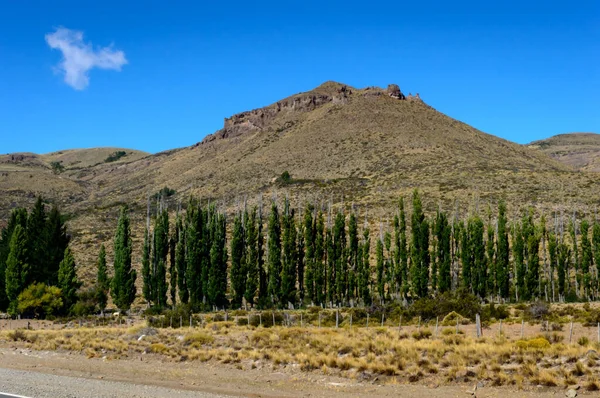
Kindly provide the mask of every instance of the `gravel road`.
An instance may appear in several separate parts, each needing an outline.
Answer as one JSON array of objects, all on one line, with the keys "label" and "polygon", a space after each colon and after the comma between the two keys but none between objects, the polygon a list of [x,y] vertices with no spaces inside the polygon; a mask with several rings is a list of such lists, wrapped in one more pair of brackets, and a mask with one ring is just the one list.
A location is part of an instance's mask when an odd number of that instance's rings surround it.
[{"label": "gravel road", "polygon": [[164,397],[187,398],[227,398],[226,396],[207,393],[171,389],[159,387],[117,382],[62,376],[0,368],[0,393],[18,394],[33,398],[131,398],[160,398]]}]

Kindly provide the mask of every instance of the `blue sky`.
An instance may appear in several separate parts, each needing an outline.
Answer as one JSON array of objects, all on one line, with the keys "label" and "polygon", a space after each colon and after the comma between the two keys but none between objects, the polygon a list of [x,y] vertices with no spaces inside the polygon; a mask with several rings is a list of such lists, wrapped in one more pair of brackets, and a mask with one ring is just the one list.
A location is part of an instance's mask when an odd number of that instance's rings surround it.
[{"label": "blue sky", "polygon": [[[155,152],[196,143],[222,126],[224,117],[273,102],[292,94],[311,89],[330,79],[358,87],[398,83],[404,92],[417,93],[434,108],[491,134],[522,143],[564,132],[581,131],[600,132],[600,1],[414,1],[372,2],[332,1],[275,2],[89,1],[0,1],[0,153],[27,151],[42,153],[74,147],[120,146]],[[68,67],[61,70],[62,54],[58,47],[77,50]],[[83,32],[82,42],[77,42],[76,32]]]}]

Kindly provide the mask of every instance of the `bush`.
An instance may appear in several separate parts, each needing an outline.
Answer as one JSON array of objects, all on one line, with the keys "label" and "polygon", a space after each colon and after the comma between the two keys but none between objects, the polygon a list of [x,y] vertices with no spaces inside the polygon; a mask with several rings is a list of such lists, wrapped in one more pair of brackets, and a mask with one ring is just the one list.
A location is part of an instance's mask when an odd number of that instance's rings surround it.
[{"label": "bush", "polygon": [[24,316],[37,318],[42,317],[46,317],[57,313],[63,308],[63,303],[61,290],[57,287],[53,286],[48,286],[42,283],[33,283],[22,292],[19,294],[17,304],[17,311]]},{"label": "bush", "polygon": [[113,162],[118,160],[122,158],[123,157],[127,156],[127,153],[124,151],[116,151],[111,154],[105,159],[105,163]]},{"label": "bush", "polygon": [[516,342],[516,346],[521,349],[529,349],[542,350],[547,348],[550,347],[550,342],[546,339],[542,337],[539,337],[528,340],[520,340]]},{"label": "bush", "polygon": [[50,164],[53,172],[55,174],[59,174],[63,172],[64,171],[64,167],[61,162],[56,161],[52,161]]},{"label": "bush", "polygon": [[166,186],[165,186],[155,194],[154,195],[154,199],[160,199],[161,197],[165,198],[170,197],[176,194],[176,190],[170,188]]},{"label": "bush", "polygon": [[444,317],[452,312],[456,313],[463,317],[471,319],[475,319],[476,314],[481,314],[482,310],[479,300],[476,296],[463,289],[460,289],[455,292],[447,292],[435,298],[424,298],[417,300],[409,307],[408,312],[411,316],[421,316],[423,320],[434,319],[437,317]]},{"label": "bush", "polygon": [[415,332],[413,332],[412,337],[416,340],[428,339],[432,336],[432,332],[428,329],[422,329]]},{"label": "bush", "polygon": [[525,311],[525,314],[528,319],[540,320],[546,318],[550,313],[549,305],[544,302],[536,302],[529,305]]},{"label": "bush", "polygon": [[91,315],[97,313],[98,298],[97,291],[94,287],[81,292],[78,297],[78,300],[71,309],[71,313],[75,316],[80,317]]},{"label": "bush", "polygon": [[581,346],[588,346],[590,342],[589,338],[585,336],[581,336],[577,341],[577,343]]},{"label": "bush", "polygon": [[508,307],[505,305],[500,305],[496,306],[492,301],[489,305],[483,307],[481,316],[482,320],[497,319],[495,320],[507,319],[510,315]]},{"label": "bush", "polygon": [[196,332],[185,335],[184,340],[185,343],[196,347],[199,347],[206,344],[212,343],[214,340],[213,336],[201,331]]}]

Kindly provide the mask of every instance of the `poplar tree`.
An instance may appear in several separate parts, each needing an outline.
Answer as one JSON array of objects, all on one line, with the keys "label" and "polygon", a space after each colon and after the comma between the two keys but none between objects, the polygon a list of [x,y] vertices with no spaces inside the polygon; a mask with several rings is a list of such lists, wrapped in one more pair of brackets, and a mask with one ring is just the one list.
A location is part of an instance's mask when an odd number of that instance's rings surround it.
[{"label": "poplar tree", "polygon": [[135,298],[136,292],[135,281],[137,277],[136,271],[131,268],[132,240],[131,236],[130,221],[126,209],[122,207],[118,221],[117,229],[114,240],[114,275],[111,282],[111,295],[115,304],[120,310],[125,311],[129,310]]},{"label": "poplar tree", "polygon": [[169,242],[169,280],[171,305],[175,307],[177,303],[177,296],[178,276],[177,267],[176,252],[176,248],[177,244],[180,239],[180,218],[178,213],[175,222],[175,227],[170,237]]},{"label": "poplar tree", "polygon": [[568,275],[569,263],[571,256],[571,252],[567,244],[560,242],[557,247],[557,268],[558,290],[560,296],[564,297],[567,292],[569,288],[568,283]]},{"label": "poplar tree", "polygon": [[418,192],[416,189],[413,193],[413,210],[412,219],[411,266],[411,274],[413,294],[417,297],[426,297],[428,292],[430,259],[429,248],[429,225],[423,213],[421,200]]},{"label": "poplar tree", "polygon": [[445,293],[451,289],[451,229],[446,214],[440,211],[437,215],[435,226],[435,233],[437,242],[436,262],[438,265],[439,274],[438,283],[438,289],[440,293]]},{"label": "poplar tree", "polygon": [[526,300],[530,300],[534,297],[539,297],[540,294],[539,289],[539,267],[540,269],[539,260],[539,246],[541,238],[540,231],[536,231],[528,237],[528,248],[527,250],[528,254],[526,282],[526,288],[523,297]]},{"label": "poplar tree", "polygon": [[70,238],[67,232],[65,223],[58,207],[53,206],[48,215],[46,223],[45,235],[46,249],[45,262],[43,265],[44,272],[42,272],[44,282],[49,286],[55,286],[58,280],[57,276],[60,263],[64,257],[64,253],[69,244]]},{"label": "poplar tree", "polygon": [[6,279],[6,294],[10,303],[9,312],[14,315],[17,310],[17,299],[21,291],[25,288],[23,274],[23,270],[27,268],[27,245],[25,229],[18,223],[13,231],[9,247],[9,253],[6,262],[5,281]]},{"label": "poplar tree", "polygon": [[180,303],[187,304],[189,301],[189,293],[187,285],[187,267],[185,254],[186,242],[186,231],[184,230],[182,220],[178,218],[177,228],[179,231],[179,238],[175,247],[175,258],[177,273],[177,289]]},{"label": "poplar tree", "polygon": [[[579,298],[580,292],[582,279],[581,275],[580,266],[580,262],[578,246],[577,237],[577,230],[576,221],[574,216],[568,227],[572,245],[573,264],[575,271],[575,295]],[[567,268],[566,273],[567,278],[569,278],[569,271]]]},{"label": "poplar tree", "polygon": [[589,298],[592,294],[591,267],[592,269],[593,255],[592,246],[589,237],[589,223],[585,218],[581,223],[581,256],[580,267],[582,278],[582,286],[585,292],[585,296]]},{"label": "poplar tree", "polygon": [[385,301],[385,293],[384,264],[384,250],[383,237],[382,236],[377,240],[376,247],[376,267],[377,289],[378,294],[381,302]]},{"label": "poplar tree", "polygon": [[315,282],[315,226],[313,218],[313,207],[309,204],[306,205],[303,222],[304,226],[303,230],[304,234],[305,258],[306,269],[305,272],[305,287],[309,300],[313,303],[318,302],[316,293]]},{"label": "poplar tree", "polygon": [[357,297],[358,271],[359,251],[358,228],[356,215],[352,212],[349,218],[348,227],[348,260],[349,264],[348,275],[348,298],[353,300]]},{"label": "poplar tree", "polygon": [[149,230],[147,225],[145,230],[144,237],[144,242],[142,252],[142,267],[141,269],[143,282],[142,291],[143,297],[150,306],[153,299],[153,287],[151,270],[150,265],[150,245]]},{"label": "poplar tree", "polygon": [[47,249],[48,249],[47,240],[48,237],[46,229],[47,218],[42,198],[38,196],[33,208],[29,214],[27,221],[26,235],[27,243],[27,268],[23,270],[24,286],[26,287],[35,282],[39,282],[48,283],[47,274],[45,268],[48,264]]},{"label": "poplar tree", "polygon": [[263,228],[262,205],[262,201],[258,211],[257,234],[257,265],[259,273],[259,303],[262,305],[266,304],[268,300],[268,283],[269,279],[265,268],[264,261],[264,241]]},{"label": "poplar tree", "polygon": [[6,271],[7,261],[10,251],[10,245],[13,233],[17,225],[20,225],[22,229],[26,228],[27,212],[25,208],[18,208],[12,211],[7,226],[2,231],[0,235],[0,311],[7,311],[10,301],[7,295],[6,276]]},{"label": "poplar tree", "polygon": [[506,207],[504,201],[500,201],[498,208],[498,224],[496,258],[496,270],[498,290],[498,294],[505,299],[509,298],[510,291],[509,270],[509,246],[507,226]]},{"label": "poplar tree", "polygon": [[247,271],[245,261],[245,245],[244,230],[242,218],[242,215],[239,211],[234,218],[234,222],[230,245],[231,257],[230,278],[232,290],[232,306],[235,308],[239,308],[242,303],[242,299],[244,295],[246,286]]},{"label": "poplar tree", "polygon": [[338,211],[335,218],[333,236],[334,251],[335,271],[335,294],[334,299],[338,304],[342,304],[346,298],[348,270],[348,262],[346,256],[346,244],[345,217],[343,211]]},{"label": "poplar tree", "polygon": [[253,305],[259,288],[260,268],[258,257],[258,239],[257,216],[257,211],[255,207],[250,214],[246,216],[245,220],[246,242],[246,264],[247,276],[244,296],[247,303],[251,306]]},{"label": "poplar tree", "polygon": [[277,305],[281,303],[280,298],[281,276],[282,269],[281,254],[281,226],[277,204],[273,201],[268,222],[268,250],[267,254],[268,270],[268,294],[271,298],[272,304]]},{"label": "poplar tree", "polygon": [[516,279],[516,295],[518,300],[524,296],[525,282],[524,247],[525,243],[521,224],[517,222],[513,227],[513,257],[515,265]]},{"label": "poplar tree", "polygon": [[596,219],[593,224],[592,231],[592,241],[593,255],[594,261],[596,268],[596,282],[595,286],[598,290],[598,284],[600,281],[600,223]]},{"label": "poplar tree", "polygon": [[336,266],[335,249],[333,234],[333,229],[328,219],[328,224],[327,229],[325,233],[325,244],[326,266],[325,272],[326,288],[326,292],[327,302],[332,304],[336,298],[335,294],[336,292],[336,277],[335,270]]},{"label": "poplar tree", "polygon": [[305,275],[305,249],[304,230],[304,226],[300,219],[296,229],[296,264],[298,288],[298,292],[300,303],[303,303],[305,295],[305,288],[304,283]]},{"label": "poplar tree", "polygon": [[398,280],[401,280],[400,290],[402,295],[405,296],[408,292],[408,250],[406,230],[406,217],[404,207],[404,199],[400,197],[399,206],[399,237],[398,241],[399,245],[398,248],[399,268],[398,272],[400,276]]},{"label": "poplar tree", "polygon": [[484,235],[484,224],[480,217],[476,215],[469,221],[469,237],[471,241],[470,245],[469,245],[473,253],[473,278],[475,294],[482,298],[486,296],[487,292],[487,283],[488,279],[487,270],[487,264],[485,252]]},{"label": "poplar tree", "polygon": [[224,214],[217,213],[212,207],[209,211],[211,220],[210,225],[212,238],[210,252],[210,268],[208,274],[208,290],[207,294],[209,304],[219,307],[224,307],[227,303],[226,297],[227,283],[227,260],[226,237],[226,219]]},{"label": "poplar tree", "polygon": [[486,246],[486,260],[488,277],[487,278],[487,292],[492,295],[497,294],[498,290],[497,281],[496,256],[495,249],[496,249],[495,234],[494,228],[492,224],[491,209],[489,209],[488,221],[486,231],[487,231]]},{"label": "poplar tree", "polygon": [[196,310],[199,309],[206,294],[203,272],[206,264],[204,246],[208,244],[208,235],[204,230],[204,222],[202,210],[194,199],[190,199],[187,210],[185,238],[185,258],[186,262],[185,281],[189,295],[189,299],[192,309]]},{"label": "poplar tree", "polygon": [[106,253],[104,244],[102,244],[98,255],[97,264],[96,292],[96,297],[101,312],[103,315],[107,304],[108,298],[108,294],[110,286],[110,280],[108,276],[107,270],[106,257]]},{"label": "poplar tree", "polygon": [[550,232],[548,236],[548,251],[550,263],[549,264],[550,269],[551,287],[552,299],[554,302],[555,296],[555,291],[554,274],[558,267],[558,240],[556,235],[554,232]]},{"label": "poplar tree", "polygon": [[371,293],[370,289],[371,281],[371,272],[369,259],[370,257],[370,232],[368,226],[364,226],[363,235],[360,257],[361,255],[361,272],[359,276],[359,288],[360,296],[363,301],[363,305],[369,305],[371,302]]},{"label": "poplar tree", "polygon": [[460,232],[460,254],[462,269],[461,275],[463,288],[474,294],[475,287],[473,282],[474,260],[472,246],[472,240],[470,236],[471,229],[469,226],[470,219],[466,220],[466,224],[461,225]]},{"label": "poplar tree", "polygon": [[324,258],[325,258],[325,240],[324,242],[325,226],[323,214],[320,210],[315,223],[315,247],[314,270],[315,289],[316,303],[321,304],[325,302],[326,298],[326,278]]},{"label": "poplar tree", "polygon": [[62,294],[64,309],[68,313],[77,299],[77,291],[81,285],[76,274],[76,265],[72,253],[68,247],[65,251],[64,257],[59,266],[58,277],[58,286],[61,290]]},{"label": "poplar tree", "polygon": [[284,213],[282,223],[282,249],[282,260],[281,283],[280,297],[283,305],[286,305],[288,302],[294,304],[296,295],[297,251],[296,235],[297,235],[294,217],[294,211],[290,209],[289,202],[286,198],[284,206]]}]

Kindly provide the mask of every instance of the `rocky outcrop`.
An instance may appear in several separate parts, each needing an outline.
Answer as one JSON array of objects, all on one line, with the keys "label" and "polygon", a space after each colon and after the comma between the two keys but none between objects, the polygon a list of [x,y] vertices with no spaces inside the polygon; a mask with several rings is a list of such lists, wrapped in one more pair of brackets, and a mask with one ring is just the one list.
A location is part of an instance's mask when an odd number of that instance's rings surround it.
[{"label": "rocky outcrop", "polygon": [[333,90],[329,87],[323,92],[318,89],[311,92],[303,93],[292,96],[266,107],[240,113],[225,119],[223,128],[215,133],[206,137],[201,143],[205,143],[213,141],[217,139],[232,138],[244,134],[262,130],[268,127],[274,119],[284,114],[297,113],[303,113],[311,111],[330,102],[338,104],[344,104],[352,94],[352,89],[344,85],[340,85]]},{"label": "rocky outcrop", "polygon": [[[286,117],[282,121],[288,124],[290,115],[303,113],[312,111],[328,103],[343,104],[347,103],[353,94],[353,89],[345,85],[333,82],[327,82],[312,91],[295,95],[265,107],[237,114],[225,119],[223,128],[215,133],[206,137],[200,144],[204,144],[218,139],[233,138],[241,135],[264,130],[274,125],[273,121],[282,116]],[[399,100],[414,99],[420,100],[419,96],[407,98],[401,91],[397,84],[389,84],[386,90],[378,87],[368,87],[359,91],[361,95],[369,97],[373,96],[377,97],[386,95]]]},{"label": "rocky outcrop", "polygon": [[389,97],[396,98],[396,99],[405,100],[406,98],[402,92],[401,93],[400,87],[396,84],[389,84],[386,91]]}]

